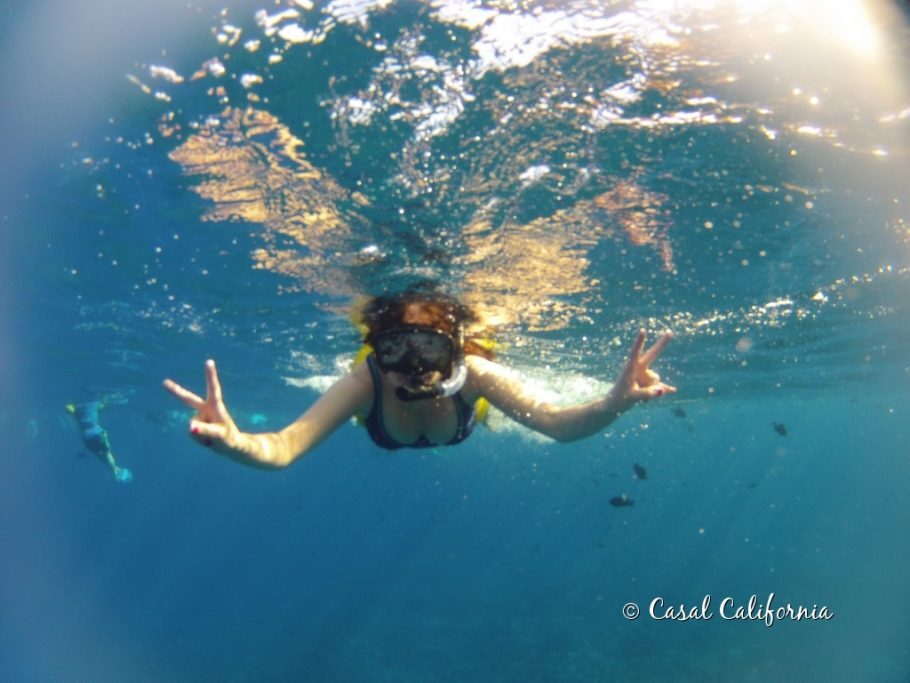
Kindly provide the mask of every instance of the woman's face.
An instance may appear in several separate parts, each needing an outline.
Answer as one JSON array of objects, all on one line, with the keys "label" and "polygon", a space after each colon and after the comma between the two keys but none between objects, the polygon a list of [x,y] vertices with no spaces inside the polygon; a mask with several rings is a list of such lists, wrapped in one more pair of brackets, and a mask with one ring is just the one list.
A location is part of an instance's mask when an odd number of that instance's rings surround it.
[{"label": "woman's face", "polygon": [[418,388],[430,386],[446,380],[456,351],[455,342],[448,330],[439,330],[440,312],[420,302],[412,302],[404,310],[398,325],[375,338],[373,342],[374,350],[384,377],[395,388],[401,387]]}]

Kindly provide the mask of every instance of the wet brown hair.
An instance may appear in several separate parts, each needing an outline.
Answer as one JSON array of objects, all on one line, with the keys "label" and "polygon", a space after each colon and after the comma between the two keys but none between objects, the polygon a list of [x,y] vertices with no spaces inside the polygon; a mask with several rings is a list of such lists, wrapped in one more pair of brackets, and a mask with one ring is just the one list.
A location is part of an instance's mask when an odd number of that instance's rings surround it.
[{"label": "wet brown hair", "polygon": [[[367,301],[360,310],[357,319],[366,329],[364,341],[374,347],[376,337],[384,331],[411,324],[431,327],[452,335],[458,343],[458,327],[464,329],[478,321],[476,314],[468,307],[453,297],[441,293],[409,290],[397,294],[377,296]],[[495,356],[489,346],[465,334],[464,353],[491,359]]]}]

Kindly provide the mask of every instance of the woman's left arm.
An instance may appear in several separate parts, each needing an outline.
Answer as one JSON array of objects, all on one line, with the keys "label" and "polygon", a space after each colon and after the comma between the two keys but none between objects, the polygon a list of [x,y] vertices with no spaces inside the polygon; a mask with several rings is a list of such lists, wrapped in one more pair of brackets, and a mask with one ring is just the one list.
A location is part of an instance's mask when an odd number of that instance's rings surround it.
[{"label": "woman's left arm", "polygon": [[561,407],[539,400],[531,394],[509,370],[498,364],[476,356],[468,356],[468,363],[473,381],[473,389],[513,419],[534,430],[561,442],[570,442],[597,434],[635,404],[676,391],[675,387],[662,382],[659,375],[649,367],[658,357],[673,336],[669,333],[662,336],[651,348],[642,352],[646,338],[645,330],[640,330],[617,382],[606,396],[590,402],[573,406]]}]

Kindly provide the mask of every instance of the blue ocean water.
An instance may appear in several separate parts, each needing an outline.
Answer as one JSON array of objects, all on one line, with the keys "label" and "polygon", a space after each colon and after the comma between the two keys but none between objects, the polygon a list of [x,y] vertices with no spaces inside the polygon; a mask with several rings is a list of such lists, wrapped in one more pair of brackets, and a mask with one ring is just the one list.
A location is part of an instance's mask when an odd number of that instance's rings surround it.
[{"label": "blue ocean water", "polygon": [[[910,681],[906,519],[910,233],[907,206],[910,34],[897,4],[845,3],[838,14],[813,3],[383,3],[92,3],[76,8],[50,0],[16,8],[0,31],[3,90],[0,327],[0,679],[12,681],[766,681]],[[185,435],[187,413],[160,387],[166,376],[201,391],[203,359],[217,358],[228,405],[244,429],[278,429],[301,413],[352,358],[359,340],[345,313],[352,298],[432,280],[491,310],[503,360],[564,403],[589,398],[613,380],[637,326],[677,334],[657,368],[680,391],[625,415],[604,434],[568,446],[544,442],[497,419],[459,447],[389,454],[374,447],[362,429],[346,425],[304,460],[279,473],[249,470],[197,448]],[[117,461],[134,475],[122,484],[85,447],[67,404],[97,401]],[[832,618],[723,618],[721,603],[769,602],[789,604]],[[657,619],[651,603],[696,610],[708,596],[711,618]],[[637,620],[623,616],[628,602],[641,608]],[[622,493],[635,505],[610,505]]]}]

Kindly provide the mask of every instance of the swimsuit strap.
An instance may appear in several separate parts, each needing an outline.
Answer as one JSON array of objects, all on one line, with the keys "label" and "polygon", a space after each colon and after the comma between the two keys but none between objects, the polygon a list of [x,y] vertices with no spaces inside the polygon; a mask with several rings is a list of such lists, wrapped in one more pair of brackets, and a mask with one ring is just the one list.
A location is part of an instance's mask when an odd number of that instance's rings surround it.
[{"label": "swimsuit strap", "polygon": [[460,442],[467,438],[472,432],[476,421],[476,414],[475,407],[467,402],[459,391],[453,398],[458,418],[458,427],[455,435],[447,444],[455,444]]},{"label": "swimsuit strap", "polygon": [[396,449],[404,447],[404,444],[399,443],[389,435],[385,428],[382,417],[383,411],[383,398],[381,378],[381,373],[374,355],[371,353],[365,358],[371,374],[373,385],[373,405],[364,422],[365,426],[370,437],[378,446],[389,449]]}]

